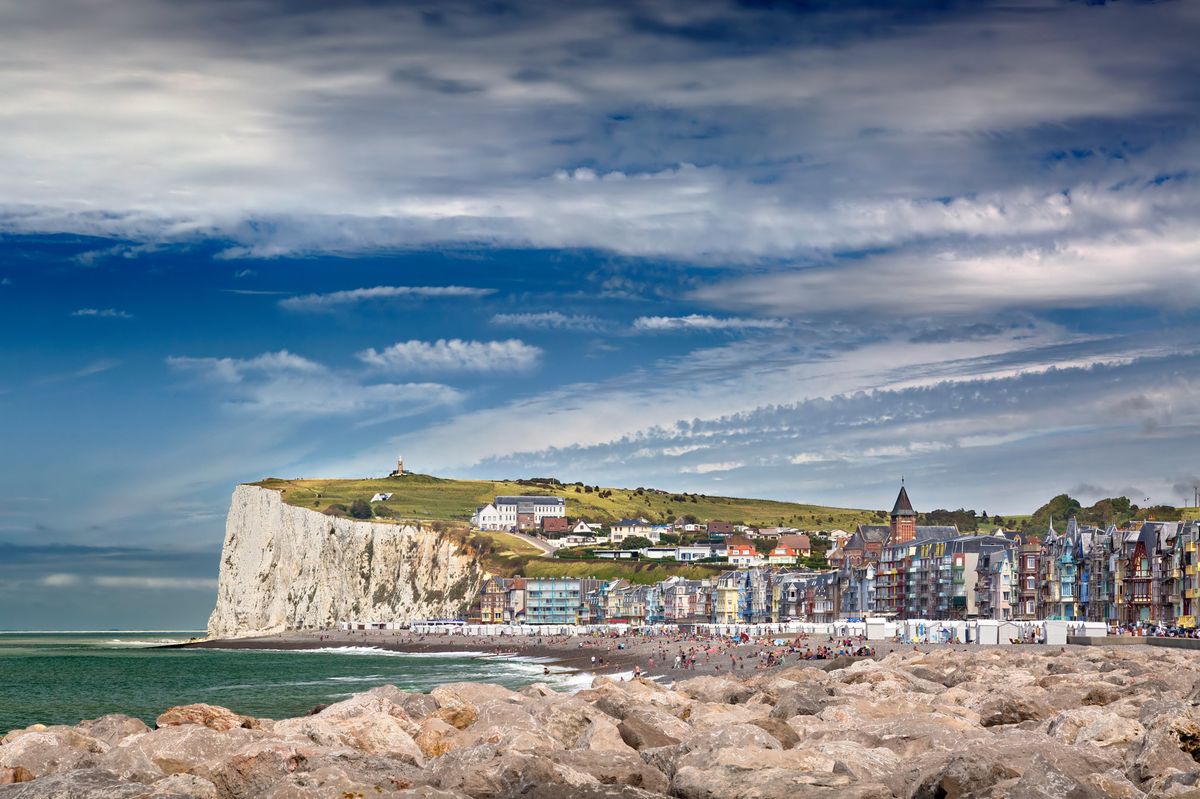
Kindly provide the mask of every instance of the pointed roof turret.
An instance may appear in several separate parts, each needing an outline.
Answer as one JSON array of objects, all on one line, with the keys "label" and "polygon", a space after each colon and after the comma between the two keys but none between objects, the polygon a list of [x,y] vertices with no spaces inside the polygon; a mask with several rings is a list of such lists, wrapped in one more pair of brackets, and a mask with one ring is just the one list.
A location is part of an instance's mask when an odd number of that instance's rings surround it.
[{"label": "pointed roof turret", "polygon": [[891,513],[891,517],[906,516],[914,516],[916,515],[907,493],[906,488],[902,485]]}]

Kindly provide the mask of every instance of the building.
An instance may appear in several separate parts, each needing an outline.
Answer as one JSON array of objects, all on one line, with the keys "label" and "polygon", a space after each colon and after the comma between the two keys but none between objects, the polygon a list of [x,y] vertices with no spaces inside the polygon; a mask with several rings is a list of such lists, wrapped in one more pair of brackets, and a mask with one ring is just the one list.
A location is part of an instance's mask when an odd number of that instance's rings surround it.
[{"label": "building", "polygon": [[525,622],[531,624],[578,624],[587,623],[590,616],[587,600],[588,594],[600,586],[601,581],[588,578],[525,578]]},{"label": "building", "polygon": [[644,538],[656,544],[661,541],[661,530],[642,517],[635,519],[622,519],[612,525],[610,537],[611,543],[616,544],[620,543],[627,538],[636,537]]},{"label": "building", "polygon": [[525,579],[520,577],[510,578],[492,577],[484,585],[480,593],[481,622],[485,624],[497,624],[522,623],[526,620],[525,607]]},{"label": "building", "polygon": [[559,534],[570,532],[570,526],[565,516],[543,516],[540,520],[542,534],[552,533]]},{"label": "building", "polygon": [[735,531],[733,522],[715,521],[708,521],[706,529],[710,536],[732,536]]},{"label": "building", "polygon": [[810,556],[812,551],[809,537],[805,535],[782,535],[776,545],[768,554],[768,562],[772,565],[795,565],[799,558],[806,558]]},{"label": "building", "polygon": [[740,567],[753,567],[763,564],[765,560],[758,552],[754,544],[746,539],[730,539],[726,545],[726,560],[730,565]]},{"label": "building", "polygon": [[515,530],[539,530],[543,519],[549,517],[566,517],[564,497],[544,496],[497,496],[492,503],[479,507],[471,519],[472,526],[480,530],[510,531]]}]

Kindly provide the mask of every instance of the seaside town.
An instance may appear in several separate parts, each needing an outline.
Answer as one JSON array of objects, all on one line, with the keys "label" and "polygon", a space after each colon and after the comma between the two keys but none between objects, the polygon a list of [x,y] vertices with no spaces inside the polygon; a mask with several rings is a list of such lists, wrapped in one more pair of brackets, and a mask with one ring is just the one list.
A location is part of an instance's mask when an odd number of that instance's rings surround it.
[{"label": "seaside town", "polygon": [[[999,528],[987,534],[962,534],[956,525],[922,525],[903,485],[891,510],[889,524],[860,524],[854,532],[759,528],[717,520],[654,524],[644,519],[623,519],[606,526],[568,517],[564,496],[501,496],[476,510],[471,523],[477,530],[510,532],[537,542],[560,557],[632,560],[668,559],[685,563],[725,564],[728,568],[702,580],[672,577],[650,585],[582,577],[491,577],[467,622],[526,625],[827,623],[870,619],[952,621],[977,620],[1012,621],[1055,620],[1098,623],[1112,631],[1170,631],[1174,634],[1193,635],[1200,587],[1196,556],[1200,522],[1148,520],[1101,528],[1079,524],[1073,515],[1035,535]],[[825,558],[814,557],[814,540],[826,545]]]}]

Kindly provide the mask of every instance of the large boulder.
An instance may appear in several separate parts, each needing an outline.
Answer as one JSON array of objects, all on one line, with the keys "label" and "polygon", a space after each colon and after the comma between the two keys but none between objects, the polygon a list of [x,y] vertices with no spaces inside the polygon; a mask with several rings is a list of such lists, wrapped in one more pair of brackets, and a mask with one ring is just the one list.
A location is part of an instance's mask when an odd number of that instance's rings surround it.
[{"label": "large boulder", "polygon": [[254,729],[259,726],[258,721],[251,717],[242,715],[223,707],[200,703],[170,708],[156,719],[156,727],[160,728],[190,724],[200,725],[216,731],[224,731],[236,728]]},{"label": "large boulder", "polygon": [[109,714],[95,719],[82,721],[76,726],[76,730],[91,737],[112,745],[116,744],[121,740],[132,735],[141,734],[149,731],[149,727],[140,719],[121,714]]},{"label": "large boulder", "polygon": [[53,727],[32,731],[21,731],[0,746],[0,768],[16,769],[21,768],[35,777],[41,777],[53,773],[87,768],[95,765],[101,756],[111,748],[109,744],[66,727]]},{"label": "large boulder", "polygon": [[740,680],[730,677],[700,676],[681,681],[675,684],[674,690],[685,696],[705,703],[722,704],[737,704],[747,701],[755,692],[753,688]]},{"label": "large boulder", "polygon": [[1136,720],[1127,719],[1094,706],[1085,706],[1062,711],[1049,721],[1046,732],[1051,736],[1068,744],[1090,744],[1100,747],[1124,745],[1141,738],[1145,731],[1142,725]]},{"label": "large boulder", "polygon": [[[630,716],[618,723],[618,731],[625,743],[636,750],[640,750],[674,745],[679,743],[680,739],[664,730],[662,726],[654,724],[639,716]],[[690,730],[685,723],[679,722],[684,728],[683,733],[687,734]],[[673,729],[672,732],[680,732]]]},{"label": "large boulder", "polygon": [[983,702],[978,709],[981,726],[991,727],[1017,724],[1024,721],[1040,721],[1047,718],[1053,714],[1053,710],[1048,704],[1033,696],[1023,695],[1018,692],[1001,694]]},{"label": "large boulder", "polygon": [[[87,768],[54,773],[31,781],[0,787],[0,799],[151,799],[155,794],[153,787],[135,783],[124,782],[110,772],[101,769]],[[176,799],[185,799],[184,795],[179,795]]]}]

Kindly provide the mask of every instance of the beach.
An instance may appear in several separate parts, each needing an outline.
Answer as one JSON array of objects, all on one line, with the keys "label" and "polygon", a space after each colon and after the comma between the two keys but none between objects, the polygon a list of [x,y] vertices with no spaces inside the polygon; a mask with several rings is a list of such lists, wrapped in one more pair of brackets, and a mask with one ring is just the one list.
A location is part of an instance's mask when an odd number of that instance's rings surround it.
[{"label": "beach", "polygon": [[[308,650],[342,647],[364,647],[400,653],[478,653],[480,657],[524,659],[584,674],[607,675],[631,675],[635,673],[663,682],[692,676],[745,675],[775,672],[798,664],[822,668],[841,667],[862,658],[880,658],[892,652],[980,651],[978,644],[906,644],[888,641],[866,641],[858,638],[840,639],[818,634],[778,634],[734,644],[727,638],[675,634],[644,635],[499,635],[415,634],[404,631],[365,630],[361,631],[322,630],[318,631],[290,631],[267,636],[196,641],[178,645],[182,648],[203,648],[229,650]],[[986,649],[1059,650],[1063,647],[1023,644],[992,647]],[[857,651],[868,646],[872,655],[838,655],[839,650]],[[810,658],[820,647],[833,650],[829,657]],[[675,666],[675,657],[681,657],[680,668]]]}]

